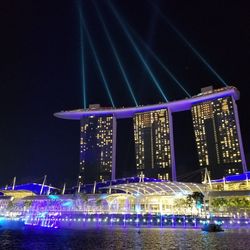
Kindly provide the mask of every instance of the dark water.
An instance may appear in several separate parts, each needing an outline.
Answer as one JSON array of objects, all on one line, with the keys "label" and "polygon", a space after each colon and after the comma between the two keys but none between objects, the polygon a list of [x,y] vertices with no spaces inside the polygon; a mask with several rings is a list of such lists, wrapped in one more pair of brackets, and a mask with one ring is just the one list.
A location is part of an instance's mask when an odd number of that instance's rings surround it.
[{"label": "dark water", "polygon": [[211,233],[203,232],[199,230],[189,229],[172,229],[166,228],[162,229],[158,228],[140,229],[140,230],[133,228],[128,229],[118,228],[120,229],[114,228],[109,229],[88,229],[79,231],[73,230],[59,230],[43,229],[35,230],[28,229],[21,231],[12,231],[4,230],[0,231],[0,250],[17,249],[33,250],[62,249],[88,249],[92,250],[99,249],[148,249],[152,250],[161,249],[193,249],[197,250],[202,249],[216,250],[229,249],[250,249],[250,229],[238,229],[226,230],[225,232]]}]

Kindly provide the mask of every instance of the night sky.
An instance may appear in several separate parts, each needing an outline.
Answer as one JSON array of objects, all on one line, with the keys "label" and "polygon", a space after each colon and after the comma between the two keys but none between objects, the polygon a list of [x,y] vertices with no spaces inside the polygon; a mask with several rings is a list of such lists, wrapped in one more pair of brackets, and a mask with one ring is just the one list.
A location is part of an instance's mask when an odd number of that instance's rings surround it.
[{"label": "night sky", "polygon": [[[60,0],[27,1],[3,1],[0,10],[0,63],[0,108],[1,112],[0,133],[0,187],[11,182],[13,177],[17,175],[17,183],[36,181],[42,181],[44,174],[48,174],[48,183],[61,187],[66,180],[68,185],[75,185],[79,167],[79,122],[57,119],[52,114],[62,110],[83,108],[82,54],[81,47],[83,43],[87,94],[87,103],[99,103],[103,106],[111,106],[84,31],[82,21],[79,17],[79,5],[93,41],[116,106],[133,106],[134,104],[120,72],[92,1]],[[250,94],[248,88],[250,81],[250,4],[246,1],[162,1],[153,1],[171,22],[201,54],[224,80],[227,84],[236,86],[241,91],[241,98],[238,104],[243,140],[247,161],[250,162],[250,132],[249,106]],[[206,86],[223,87],[222,83],[218,80],[166,23],[147,0],[113,0],[112,2],[122,18],[151,48],[160,58],[192,96],[198,94],[201,88]],[[108,5],[108,1],[100,1],[96,0],[115,45],[139,104],[152,104],[164,101],[143,66]],[[190,112],[174,113],[174,124],[177,165],[177,177],[193,171],[198,168]],[[134,165],[133,128],[131,119],[118,121],[118,150],[117,161],[118,175],[130,174]],[[137,44],[170,101],[185,98],[185,94],[161,68],[137,39]],[[83,31],[83,40],[80,39]]]}]

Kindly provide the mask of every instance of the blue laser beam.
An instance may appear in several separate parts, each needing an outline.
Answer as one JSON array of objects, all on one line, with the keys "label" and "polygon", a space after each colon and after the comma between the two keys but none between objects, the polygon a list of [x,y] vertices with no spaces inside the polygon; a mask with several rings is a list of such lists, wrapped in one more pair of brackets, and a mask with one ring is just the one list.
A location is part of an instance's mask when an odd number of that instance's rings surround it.
[{"label": "blue laser beam", "polygon": [[137,39],[140,41],[150,54],[158,63],[164,70],[172,79],[185,93],[188,97],[192,97],[191,96],[188,91],[187,91],[176,77],[170,70],[161,60],[153,51],[140,37],[136,34],[134,30],[133,31],[133,32]]},{"label": "blue laser beam", "polygon": [[162,18],[171,28],[179,37],[193,52],[207,67],[220,81],[223,85],[228,86],[228,85],[223,79],[215,70],[206,60],[198,51],[198,50],[194,48],[194,47],[180,31],[173,25],[170,21],[161,11],[155,4],[150,1],[149,1],[150,3],[157,11]]},{"label": "blue laser beam", "polygon": [[86,87],[86,83],[85,66],[85,58],[84,45],[84,41],[82,29],[82,17],[83,19],[82,13],[81,6],[78,7],[79,12],[80,22],[79,29],[80,27],[80,44],[81,58],[82,72],[81,70],[82,76],[83,95],[84,109],[88,108],[87,107],[87,102]]},{"label": "blue laser beam", "polygon": [[142,63],[153,81],[155,85],[159,91],[161,95],[166,102],[168,102],[168,99],[164,93],[159,83],[154,74],[150,68],[148,64],[140,51],[134,40],[130,34],[126,26],[123,22],[118,13],[113,5],[109,0],[108,3],[113,13],[118,21],[124,32],[126,36],[132,45]]},{"label": "blue laser beam", "polygon": [[133,100],[135,105],[138,106],[138,103],[135,96],[130,83],[123,66],[117,51],[111,37],[109,32],[105,23],[102,15],[95,1],[91,1],[93,2],[97,12],[99,18],[101,23],[102,23],[103,28],[106,36],[112,49],[114,55],[118,64],[119,68],[121,72],[125,82],[127,86],[131,96]]},{"label": "blue laser beam", "polygon": [[100,62],[98,58],[98,56],[92,39],[88,30],[83,16],[82,15],[82,20],[84,29],[86,33],[88,41],[92,51],[94,57],[98,68],[101,76],[107,93],[110,101],[112,105],[112,107],[115,107],[113,99],[109,88],[108,83],[106,79],[105,75]]}]

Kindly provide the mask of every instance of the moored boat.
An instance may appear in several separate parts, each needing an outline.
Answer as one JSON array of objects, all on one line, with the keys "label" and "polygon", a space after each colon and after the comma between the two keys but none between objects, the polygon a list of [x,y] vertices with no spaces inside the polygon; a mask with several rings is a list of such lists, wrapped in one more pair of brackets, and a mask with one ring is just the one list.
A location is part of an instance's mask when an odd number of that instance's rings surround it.
[{"label": "moored boat", "polygon": [[221,226],[222,225],[211,223],[210,224],[206,224],[202,227],[202,231],[211,232],[219,232],[224,231]]}]

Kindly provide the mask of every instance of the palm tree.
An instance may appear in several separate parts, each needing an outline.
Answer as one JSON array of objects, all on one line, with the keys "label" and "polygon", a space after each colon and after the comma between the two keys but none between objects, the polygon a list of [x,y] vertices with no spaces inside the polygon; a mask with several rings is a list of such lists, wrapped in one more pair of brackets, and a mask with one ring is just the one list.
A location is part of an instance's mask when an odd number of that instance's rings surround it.
[{"label": "palm tree", "polygon": [[190,194],[186,197],[186,201],[189,208],[190,206],[190,209],[193,205],[194,200],[193,199],[191,194]]},{"label": "palm tree", "polygon": [[189,207],[192,208],[194,204],[194,202],[197,209],[198,209],[198,213],[200,213],[204,202],[204,197],[203,193],[199,192],[193,192],[193,193],[188,195],[186,199],[186,202]]},{"label": "palm tree", "polygon": [[228,201],[227,199],[223,198],[217,198],[213,199],[213,200],[211,204],[212,206],[215,210],[218,210],[223,207],[228,207],[229,202]]},{"label": "palm tree", "polygon": [[177,199],[176,199],[174,203],[174,208],[178,210],[179,213],[181,209],[186,209],[187,207],[191,207],[189,202],[187,202],[187,199],[181,198]]},{"label": "palm tree", "polygon": [[196,205],[197,208],[201,208],[204,202],[204,197],[203,193],[199,192],[193,192],[191,196],[191,197],[194,201]]}]

